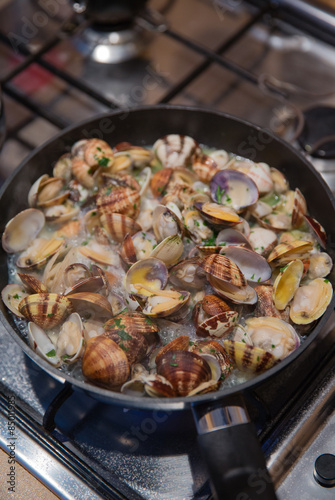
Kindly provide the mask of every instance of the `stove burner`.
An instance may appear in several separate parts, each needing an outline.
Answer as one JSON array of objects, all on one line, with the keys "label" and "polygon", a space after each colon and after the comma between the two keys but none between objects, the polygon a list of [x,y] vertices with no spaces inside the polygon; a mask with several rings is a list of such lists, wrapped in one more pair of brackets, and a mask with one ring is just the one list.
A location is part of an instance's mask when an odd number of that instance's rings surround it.
[{"label": "stove burner", "polygon": [[328,159],[335,158],[335,107],[327,107],[317,106],[304,111],[305,124],[301,134],[298,138],[300,145],[312,156],[317,158]]}]

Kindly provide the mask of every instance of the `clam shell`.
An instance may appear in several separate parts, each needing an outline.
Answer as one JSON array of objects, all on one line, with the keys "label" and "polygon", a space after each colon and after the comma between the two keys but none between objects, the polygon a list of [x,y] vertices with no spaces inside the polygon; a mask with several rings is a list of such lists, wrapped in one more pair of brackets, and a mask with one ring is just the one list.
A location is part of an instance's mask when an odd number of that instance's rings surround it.
[{"label": "clam shell", "polygon": [[303,275],[304,270],[304,266],[301,260],[297,259],[289,263],[288,265],[281,269],[274,283],[273,288],[274,291],[273,296],[274,304],[277,309],[283,311],[292,299],[295,293],[298,288]]},{"label": "clam shell", "polygon": [[161,197],[165,195],[165,191],[168,184],[170,180],[173,170],[172,168],[162,168],[164,169],[158,171],[152,176],[150,185],[152,193],[156,198]]},{"label": "clam shell", "polygon": [[45,174],[44,174],[36,180],[31,187],[28,193],[28,204],[31,208],[36,206],[37,195],[39,191],[40,185],[44,182],[49,178],[49,175]]},{"label": "clam shell", "polygon": [[182,255],[184,246],[182,240],[179,235],[175,234],[166,238],[157,245],[152,251],[150,257],[158,259],[162,261],[168,266],[175,264],[179,259]]},{"label": "clam shell", "polygon": [[300,227],[304,221],[304,215],[306,215],[307,211],[307,206],[306,201],[303,195],[299,189],[300,188],[296,188],[295,191],[294,201],[292,215],[292,227],[295,228]]},{"label": "clam shell", "polygon": [[238,266],[230,259],[222,255],[218,255],[214,254],[204,258],[199,265],[210,277],[213,277],[221,281],[227,282],[237,287],[243,287],[247,285],[247,282]]},{"label": "clam shell", "polygon": [[142,168],[146,165],[150,163],[154,156],[152,151],[143,147],[134,145],[130,143],[126,142],[122,142],[115,146],[114,149],[117,153],[120,152],[127,153],[130,157],[133,165],[138,168]]},{"label": "clam shell", "polygon": [[238,170],[224,169],[215,174],[210,183],[210,189],[212,198],[215,202],[230,206],[236,211],[240,211],[249,206],[257,202],[259,194],[255,182],[248,176]]},{"label": "clam shell", "polygon": [[[128,271],[125,278],[125,287],[128,292],[137,294],[145,297],[147,296],[154,295],[156,291],[163,289],[166,285],[168,277],[168,272],[165,264],[161,260],[154,258],[150,258],[146,260],[135,262]],[[144,288],[138,289],[133,286],[138,284],[144,285],[154,291],[148,291]]]},{"label": "clam shell", "polygon": [[147,337],[157,332],[159,329],[155,323],[151,318],[147,318],[144,314],[137,312],[122,312],[105,323],[105,332],[108,333],[114,331],[123,331],[130,335],[134,335],[139,332]]},{"label": "clam shell", "polygon": [[18,307],[22,299],[29,296],[29,295],[24,289],[22,285],[15,283],[9,284],[5,286],[1,293],[1,297],[3,302],[8,309],[18,317],[24,318],[23,314],[19,313]]},{"label": "clam shell", "polygon": [[192,164],[192,169],[198,176],[201,181],[205,183],[209,183],[213,177],[219,170],[219,168],[214,158],[205,154],[200,154],[195,157]]},{"label": "clam shell", "polygon": [[260,195],[267,194],[273,190],[273,181],[271,177],[270,170],[267,164],[263,163],[255,163],[251,161],[244,161],[242,162],[235,162],[233,167],[239,171],[245,174],[253,180],[257,187]]},{"label": "clam shell", "polygon": [[69,299],[61,295],[53,293],[40,293],[30,295],[22,299],[18,307],[19,311],[27,320],[35,323],[43,329],[50,329],[62,323],[65,319],[72,311],[72,305]]},{"label": "clam shell", "polygon": [[64,241],[56,239],[36,238],[30,247],[24,252],[20,256],[16,262],[16,266],[22,269],[30,269],[43,266],[47,261],[51,257],[59,251],[64,245]]},{"label": "clam shell", "polygon": [[72,313],[63,324],[57,338],[56,349],[57,354],[66,364],[75,362],[82,355],[84,351],[84,344],[83,325],[80,317],[78,313]]},{"label": "clam shell", "polygon": [[171,351],[187,351],[189,348],[190,340],[188,336],[186,335],[182,335],[174,339],[160,349],[156,355],[156,364],[160,362],[161,358],[167,353]]},{"label": "clam shell", "polygon": [[146,355],[149,348],[149,344],[145,336],[139,331],[133,331],[131,334],[126,332],[124,328],[119,330],[111,330],[105,333],[104,332],[104,336],[112,340],[118,344],[125,353],[130,365],[140,362]]},{"label": "clam shell", "polygon": [[137,256],[132,237],[128,234],[125,237],[119,252],[121,257],[124,261],[126,264],[131,265],[137,261]]},{"label": "clam shell", "polygon": [[221,338],[229,334],[234,327],[238,320],[238,312],[230,310],[211,317],[207,319],[198,325],[195,333],[199,336],[206,337],[210,336],[212,337]]},{"label": "clam shell", "polygon": [[87,267],[87,266],[81,263],[73,263],[66,268],[64,272],[64,283],[66,287],[71,287],[80,282],[92,276],[91,273]]},{"label": "clam shell", "polygon": [[278,194],[282,194],[286,192],[289,188],[289,185],[287,180],[283,173],[278,170],[277,169],[272,167],[271,169],[270,167],[270,174],[273,182],[273,186],[274,192]]},{"label": "clam shell", "polygon": [[219,296],[229,300],[235,303],[242,304],[255,304],[257,301],[257,295],[256,291],[252,287],[248,285],[243,287],[239,287],[232,285],[227,282],[223,281],[212,276],[209,276],[209,282],[213,289]]},{"label": "clam shell", "polygon": [[312,250],[313,246],[312,242],[301,240],[296,240],[289,243],[281,243],[274,248],[268,257],[268,262],[276,265],[285,264],[289,262],[295,258],[302,258],[308,252]]},{"label": "clam shell", "polygon": [[65,184],[65,180],[61,178],[53,177],[46,179],[40,183],[36,197],[36,206],[40,208],[46,208],[55,205],[61,204],[68,198],[70,194],[69,190],[62,190]]},{"label": "clam shell", "polygon": [[206,294],[202,301],[202,307],[205,312],[209,315],[214,316],[231,310],[230,306],[220,298],[215,295],[211,294],[207,295]]},{"label": "clam shell", "polygon": [[153,214],[153,229],[156,237],[159,242],[170,236],[176,235],[183,236],[183,227],[181,222],[173,211],[163,205],[159,205],[154,208]]},{"label": "clam shell", "polygon": [[79,211],[79,207],[76,207],[71,201],[67,200],[66,202],[58,205],[54,205],[45,209],[45,217],[46,221],[51,223],[58,224],[62,224],[67,221],[71,220],[73,218],[78,215]]},{"label": "clam shell", "polygon": [[230,259],[236,264],[243,274],[245,278],[249,281],[256,282],[262,282],[266,281],[271,278],[272,272],[271,268],[265,258],[253,251],[243,247],[235,246],[228,246],[222,250],[221,254],[224,255]]},{"label": "clam shell", "polygon": [[56,177],[60,177],[64,179],[67,183],[70,182],[71,178],[71,173],[72,155],[69,153],[64,153],[58,160],[55,165],[53,169],[53,176]]},{"label": "clam shell", "polygon": [[157,246],[157,242],[152,233],[144,231],[141,231],[132,236],[132,240],[136,258],[136,260],[142,260],[146,259],[151,256],[153,249]]},{"label": "clam shell", "polygon": [[229,340],[223,341],[223,345],[234,365],[240,370],[244,372],[255,373],[260,373],[273,367],[277,361],[275,357],[270,353],[258,347],[255,347],[241,342]]},{"label": "clam shell", "polygon": [[185,259],[174,265],[170,270],[169,277],[169,281],[174,285],[181,288],[193,291],[203,289],[206,281],[206,276],[203,270],[199,266],[200,259],[196,257],[189,259]]},{"label": "clam shell", "polygon": [[167,379],[160,375],[152,374],[144,378],[145,386],[144,384],[145,391],[149,396],[154,397],[175,397],[176,393],[171,383]]},{"label": "clam shell", "polygon": [[172,385],[178,396],[186,396],[193,390],[201,384],[210,380],[211,380],[211,370],[206,360],[195,354],[187,351],[169,351],[160,358],[157,364],[157,373],[167,379]]},{"label": "clam shell", "polygon": [[218,227],[227,226],[232,226],[241,223],[241,219],[231,207],[221,205],[216,203],[206,202],[207,203],[196,202],[194,205],[204,219],[211,224]]},{"label": "clam shell", "polygon": [[54,345],[49,338],[42,328],[33,322],[28,322],[28,332],[27,336],[30,347],[42,358],[46,360],[51,364],[57,367],[60,365],[61,361],[57,353]]},{"label": "clam shell", "polygon": [[176,134],[169,134],[156,141],[153,146],[153,150],[159,160],[160,160],[164,167],[174,168],[187,166],[191,162],[194,155],[200,149],[198,144],[192,137]]},{"label": "clam shell", "polygon": [[277,244],[278,240],[277,239],[276,233],[269,229],[259,227],[252,229],[249,236],[249,240],[253,250],[258,253],[264,257],[267,257]]},{"label": "clam shell", "polygon": [[40,280],[33,276],[28,274],[22,273],[18,273],[18,275],[25,287],[30,293],[43,293],[48,292],[47,288],[46,287]]},{"label": "clam shell", "polygon": [[312,279],[326,277],[330,273],[333,266],[333,263],[330,255],[325,252],[321,252],[321,253],[310,256],[309,263],[308,274],[308,278]]},{"label": "clam shell", "polygon": [[116,257],[113,251],[109,246],[96,244],[93,242],[86,246],[82,246],[78,247],[78,250],[81,254],[97,263],[107,266],[114,265],[116,262]]},{"label": "clam shell", "polygon": [[82,363],[82,370],[85,377],[91,382],[106,385],[109,387],[118,387],[125,383],[129,376],[130,372],[130,366],[125,352],[112,340],[102,335],[103,336],[94,337],[88,340],[85,350]]},{"label": "clam shell", "polygon": [[300,346],[300,339],[293,327],[279,318],[259,317],[257,318],[248,318],[246,321],[246,330],[248,335],[252,342],[254,347],[259,347],[270,353],[278,360],[283,359]]},{"label": "clam shell", "polygon": [[326,233],[324,229],[318,221],[310,216],[304,215],[304,217],[309,226],[312,230],[322,248],[326,249],[327,241],[327,237]]},{"label": "clam shell", "polygon": [[224,247],[231,245],[242,245],[246,248],[252,249],[251,245],[248,239],[239,230],[231,228],[227,228],[220,231],[217,236],[216,241],[216,245]]},{"label": "clam shell", "polygon": [[[184,291],[178,291],[178,292],[167,290],[169,291],[165,290],[160,292],[155,295],[149,296],[146,301],[145,306],[143,309],[143,313],[148,316],[161,317],[166,317],[174,314],[187,304],[190,298],[190,292]],[[168,294],[172,295],[173,294],[177,296],[177,298],[168,296]]]},{"label": "clam shell", "polygon": [[78,312],[83,316],[92,315],[91,311],[103,317],[110,317],[112,314],[111,306],[109,302],[106,298],[99,294],[90,292],[77,292],[79,293],[74,293],[67,296],[67,300],[69,300],[76,312]]},{"label": "clam shell", "polygon": [[45,223],[45,216],[39,209],[29,208],[19,213],[6,224],[2,237],[2,248],[8,253],[16,253],[25,250],[36,237],[42,229]]},{"label": "clam shell", "polygon": [[273,300],[273,287],[270,285],[260,285],[254,288],[255,292],[256,291],[258,299],[256,307],[254,310],[254,317],[274,317],[279,318],[287,322],[289,321],[289,307],[286,307],[283,311],[279,311],[275,306]]},{"label": "clam shell", "polygon": [[219,363],[221,371],[221,377],[227,377],[231,373],[232,367],[231,360],[230,360],[224,347],[215,340],[211,339],[207,340],[200,340],[195,342],[189,347],[189,351],[195,353],[199,355],[205,354],[209,354],[215,357]]},{"label": "clam shell", "polygon": [[290,310],[290,318],[295,324],[304,325],[311,323],[322,316],[326,310],[333,296],[333,291],[331,283],[327,279],[321,278],[316,278],[306,285],[300,286],[295,293]]},{"label": "clam shell", "polygon": [[117,213],[136,219],[140,210],[140,196],[139,192],[131,187],[115,186],[108,186],[99,190],[96,199],[96,204],[100,215],[104,215]]},{"label": "clam shell", "polygon": [[101,216],[101,222],[104,228],[113,241],[122,242],[127,234],[132,235],[142,230],[141,226],[135,221],[131,218],[121,214],[117,213],[108,213]]}]

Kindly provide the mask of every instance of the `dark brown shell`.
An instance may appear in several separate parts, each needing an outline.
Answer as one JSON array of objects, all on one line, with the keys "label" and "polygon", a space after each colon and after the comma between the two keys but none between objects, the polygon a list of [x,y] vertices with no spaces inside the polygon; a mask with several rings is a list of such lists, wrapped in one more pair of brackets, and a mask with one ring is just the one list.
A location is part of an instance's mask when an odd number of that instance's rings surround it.
[{"label": "dark brown shell", "polygon": [[88,340],[85,350],[82,363],[82,370],[85,377],[94,383],[102,384],[111,387],[117,387],[123,384],[128,379],[130,372],[130,366],[125,352],[112,340],[103,335]]},{"label": "dark brown shell", "polygon": [[105,180],[108,185],[116,186],[121,187],[128,187],[139,192],[140,192],[141,188],[140,184],[137,181],[133,176],[127,173],[112,173],[106,172],[101,174],[102,176]]},{"label": "dark brown shell", "polygon": [[149,344],[146,338],[142,333],[138,332],[133,332],[131,335],[123,330],[113,330],[102,334],[106,337],[114,341],[125,353],[130,364],[131,365],[140,362],[146,355],[149,348]]},{"label": "dark brown shell", "polygon": [[159,331],[159,329],[152,319],[139,312],[122,312],[113,318],[107,321],[104,326],[106,333],[113,331],[118,331],[122,330],[131,335],[135,334],[138,332],[142,333],[145,336],[155,333]]},{"label": "dark brown shell", "polygon": [[211,378],[211,370],[207,361],[196,354],[186,351],[175,351],[171,350],[162,356],[157,363],[157,373],[167,379],[172,385],[178,396],[185,396],[201,384],[210,380]]},{"label": "dark brown shell", "polygon": [[221,344],[214,340],[210,339],[211,340],[200,340],[195,342],[190,346],[189,351],[195,353],[199,355],[204,354],[209,354],[215,357],[218,361],[223,375],[226,377],[231,373],[232,369],[232,363],[226,351]]},{"label": "dark brown shell", "polygon": [[172,168],[163,168],[163,169],[156,172],[153,176],[151,180],[150,186],[152,192],[155,197],[160,197],[164,196],[164,192],[170,180],[173,170]]},{"label": "dark brown shell", "polygon": [[28,292],[35,293],[47,293],[48,291],[46,287],[40,280],[33,276],[25,273],[18,273],[18,275]]},{"label": "dark brown shell", "polygon": [[131,265],[137,261],[137,259],[135,247],[132,238],[128,233],[125,237],[120,250],[120,255],[126,264]]},{"label": "dark brown shell", "polygon": [[247,282],[243,274],[236,264],[231,260],[223,255],[218,254],[214,254],[204,258],[200,264],[200,266],[205,272],[214,277],[221,280],[229,283],[234,286],[243,287],[247,285]]},{"label": "dark brown shell", "polygon": [[189,347],[189,343],[190,339],[187,335],[183,335],[174,339],[164,346],[159,350],[156,356],[156,365],[162,357],[168,352],[172,350],[175,351],[187,351]]},{"label": "dark brown shell", "polygon": [[205,312],[211,316],[214,316],[223,312],[226,312],[231,310],[231,308],[227,303],[217,296],[213,294],[209,294],[204,297],[202,301],[202,307]]}]

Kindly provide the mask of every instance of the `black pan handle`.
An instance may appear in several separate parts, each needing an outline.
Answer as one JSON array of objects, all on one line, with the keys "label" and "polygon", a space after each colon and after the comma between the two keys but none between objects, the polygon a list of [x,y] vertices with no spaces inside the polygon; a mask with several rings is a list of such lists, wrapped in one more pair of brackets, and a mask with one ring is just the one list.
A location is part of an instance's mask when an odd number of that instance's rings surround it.
[{"label": "black pan handle", "polygon": [[266,467],[265,459],[254,426],[250,421],[246,409],[241,406],[226,406],[217,408],[209,408],[205,412],[195,407],[193,413],[196,422],[198,433],[198,441],[204,458],[207,465],[214,498],[218,500],[277,500],[273,484]]}]

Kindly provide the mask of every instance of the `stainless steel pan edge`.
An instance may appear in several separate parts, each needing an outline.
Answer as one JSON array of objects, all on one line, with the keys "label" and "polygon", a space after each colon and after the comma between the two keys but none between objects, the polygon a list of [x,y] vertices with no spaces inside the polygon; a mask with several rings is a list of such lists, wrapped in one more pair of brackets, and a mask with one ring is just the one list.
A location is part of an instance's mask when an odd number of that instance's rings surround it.
[{"label": "stainless steel pan edge", "polygon": [[[225,114],[197,108],[171,106],[140,107],[128,112],[118,112],[100,116],[67,129],[35,151],[22,163],[7,182],[0,193],[1,230],[10,218],[26,206],[26,195],[32,183],[41,173],[50,172],[54,161],[77,140],[84,137],[98,136],[113,144],[126,140],[138,144],[152,144],[156,138],[171,133],[190,135],[200,142],[210,146],[220,147],[257,161],[264,161],[282,170],[288,177],[291,187],[299,186],[307,200],[311,214],[325,227],[333,247],[335,240],[333,222],[335,218],[335,208],[334,199],[324,181],[309,163],[291,147],[267,131],[248,123]],[[1,319],[7,330],[28,356],[55,378],[70,382],[74,388],[85,391],[94,397],[105,402],[143,410],[175,410],[192,409],[198,432],[198,441],[207,465],[215,498],[259,500],[275,500],[276,496],[266,468],[265,461],[256,435],[244,407],[242,395],[246,391],[257,386],[295,361],[304,350],[314,342],[314,347],[324,333],[323,329],[334,307],[334,297],[326,313],[300,348],[276,367],[248,382],[226,390],[191,398],[159,399],[132,398],[78,381],[54,368],[34,354],[16,329],[12,317],[1,303]],[[7,282],[7,271],[6,256],[1,249],[0,258],[0,283],[3,287]],[[334,275],[330,278],[334,285]]]}]

